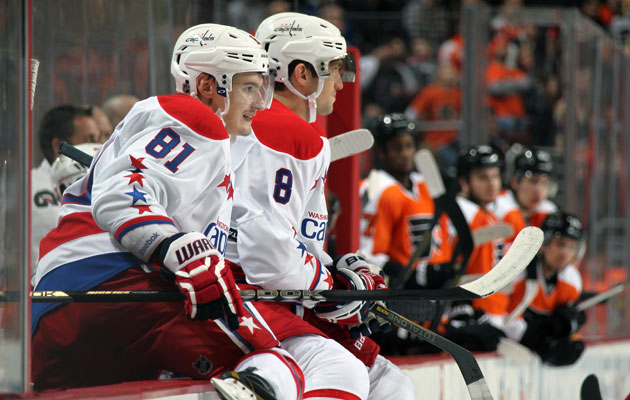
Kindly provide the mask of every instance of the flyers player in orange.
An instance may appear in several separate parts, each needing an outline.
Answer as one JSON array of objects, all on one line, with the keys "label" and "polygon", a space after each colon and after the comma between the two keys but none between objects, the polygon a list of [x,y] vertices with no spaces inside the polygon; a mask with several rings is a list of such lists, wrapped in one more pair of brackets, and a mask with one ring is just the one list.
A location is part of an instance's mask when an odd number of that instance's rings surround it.
[{"label": "flyers player in orange", "polygon": [[584,349],[584,342],[577,340],[573,340],[572,336],[585,323],[585,313],[577,310],[574,305],[579,299],[582,289],[581,276],[577,268],[573,265],[582,246],[583,234],[582,225],[578,218],[568,213],[556,212],[548,216],[542,224],[545,240],[537,256],[527,268],[536,270],[523,273],[516,281],[509,305],[510,312],[520,304],[524,296],[527,276],[535,276],[538,283],[538,291],[523,315],[518,317],[504,329],[509,337],[518,341],[539,354],[544,362],[553,365],[569,365],[577,361]]},{"label": "flyers player in orange", "polygon": [[[514,158],[513,175],[509,181],[510,188],[501,192],[490,208],[500,221],[508,223],[513,226],[515,235],[526,226],[534,226],[541,227],[543,221],[547,215],[557,211],[557,206],[548,199],[554,185],[553,173],[554,165],[552,157],[547,151],[531,148],[526,148]],[[511,242],[514,236],[506,241]]]},{"label": "flyers player in orange", "polygon": [[[363,212],[361,224],[361,250],[367,261],[382,268],[386,275],[393,279],[398,278],[409,261],[416,245],[420,242],[425,232],[430,229],[434,211],[434,205],[422,175],[414,171],[413,157],[416,151],[417,139],[414,123],[406,119],[403,114],[396,113],[383,116],[374,131],[376,144],[375,150],[382,169],[374,169],[361,185],[360,191],[363,201]],[[420,259],[429,257],[429,248]]]},{"label": "flyers player in orange", "polygon": [[[462,212],[471,231],[497,223],[497,218],[488,208],[496,199],[501,187],[501,170],[503,163],[502,156],[490,146],[478,145],[463,149],[458,156],[457,167],[458,180],[461,190],[456,199],[458,205]],[[503,335],[502,328],[509,300],[508,295],[497,293],[486,298],[465,302],[454,302],[446,312],[443,321],[444,334],[450,339],[472,350],[495,350],[499,340]],[[420,270],[418,276],[425,282],[427,287],[436,288],[453,281],[458,274],[476,275],[488,273],[502,256],[503,240],[497,240],[475,247],[468,259],[465,271],[459,271],[457,267],[460,259],[456,253],[458,237],[451,221],[443,215],[433,233],[435,239],[440,245],[435,247],[431,259],[431,263],[426,266],[426,271]],[[443,254],[438,255],[435,249],[441,250]]]}]

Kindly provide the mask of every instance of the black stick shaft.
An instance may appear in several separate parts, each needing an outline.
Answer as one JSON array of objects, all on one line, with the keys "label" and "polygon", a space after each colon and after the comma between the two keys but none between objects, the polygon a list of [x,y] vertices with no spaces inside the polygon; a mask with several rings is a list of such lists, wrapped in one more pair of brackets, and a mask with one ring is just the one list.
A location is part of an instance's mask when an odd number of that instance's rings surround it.
[{"label": "black stick shaft", "polygon": [[[246,301],[350,301],[365,300],[369,301],[390,300],[448,299],[461,300],[474,299],[482,297],[460,287],[441,290],[316,290],[312,291],[306,290],[240,290],[241,297]],[[159,302],[180,301],[184,298],[179,291],[37,291],[31,293],[31,302],[56,302],[60,303],[77,302]],[[19,292],[0,292],[0,302],[18,301],[19,297]]]},{"label": "black stick shaft", "polygon": [[93,161],[93,157],[86,153],[78,149],[67,142],[63,141],[60,145],[58,150],[60,154],[64,155],[81,164],[87,167],[89,167]]}]

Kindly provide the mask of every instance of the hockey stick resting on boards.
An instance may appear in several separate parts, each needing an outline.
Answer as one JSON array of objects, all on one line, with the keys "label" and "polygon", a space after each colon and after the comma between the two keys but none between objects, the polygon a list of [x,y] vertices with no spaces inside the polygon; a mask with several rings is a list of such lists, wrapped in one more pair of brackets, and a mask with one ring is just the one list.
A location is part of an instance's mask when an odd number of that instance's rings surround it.
[{"label": "hockey stick resting on boards", "polygon": [[[513,280],[528,264],[538,251],[543,241],[543,235],[541,230],[535,227],[527,227],[521,231],[513,243],[510,249],[501,260],[492,270],[475,280],[460,286],[445,289],[431,290],[312,290],[241,290],[241,295],[245,301],[348,301],[365,300],[369,301],[386,300],[417,300],[421,299],[444,300],[469,300],[487,297],[499,290]],[[44,291],[31,293],[32,302],[114,302],[132,301],[136,302],[149,301],[177,301],[183,298],[179,292],[137,291]],[[16,301],[20,293],[12,292],[0,293],[0,301]]]},{"label": "hockey stick resting on boards", "polygon": [[[331,162],[344,158],[358,154],[371,148],[374,142],[374,138],[368,129],[358,129],[335,136],[329,139],[331,150]],[[80,150],[65,141],[61,143],[58,150],[60,154],[64,155],[81,164],[88,167],[92,164],[93,157]]]}]

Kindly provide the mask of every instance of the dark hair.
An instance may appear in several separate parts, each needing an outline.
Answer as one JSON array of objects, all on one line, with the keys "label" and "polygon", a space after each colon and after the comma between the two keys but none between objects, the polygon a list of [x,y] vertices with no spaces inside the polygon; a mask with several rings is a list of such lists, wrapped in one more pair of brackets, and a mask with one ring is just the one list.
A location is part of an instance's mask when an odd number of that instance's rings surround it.
[{"label": "dark hair", "polygon": [[83,107],[79,107],[72,105],[62,105],[49,110],[43,117],[39,133],[39,141],[40,147],[46,159],[51,163],[54,161],[54,152],[52,148],[53,139],[57,138],[63,141],[68,141],[74,133],[74,121],[77,116],[91,116],[91,109]]},{"label": "dark hair", "polygon": [[[288,67],[288,77],[291,77],[296,67],[300,64],[304,64],[308,71],[310,71],[313,77],[318,77],[317,73],[314,67],[309,62],[297,59],[291,61]],[[275,82],[274,91],[282,91],[286,90],[286,86],[280,82]]]}]

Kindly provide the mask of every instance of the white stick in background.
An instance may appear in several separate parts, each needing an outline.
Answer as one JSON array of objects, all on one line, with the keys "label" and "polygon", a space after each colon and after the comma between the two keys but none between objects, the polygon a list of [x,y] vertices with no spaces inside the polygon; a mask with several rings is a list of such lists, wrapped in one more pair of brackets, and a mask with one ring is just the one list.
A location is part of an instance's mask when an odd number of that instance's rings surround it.
[{"label": "white stick in background", "polygon": [[32,111],[34,104],[34,98],[36,87],[38,74],[39,62],[37,59],[32,58],[31,61],[30,70],[31,74],[30,91],[30,108]]}]

